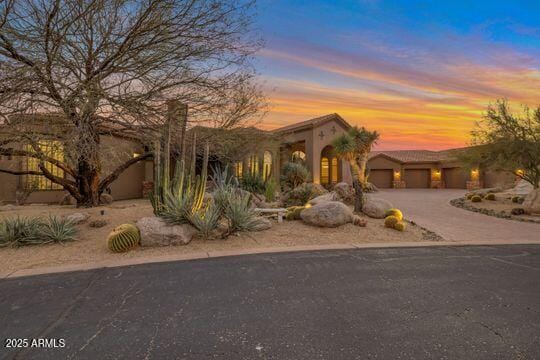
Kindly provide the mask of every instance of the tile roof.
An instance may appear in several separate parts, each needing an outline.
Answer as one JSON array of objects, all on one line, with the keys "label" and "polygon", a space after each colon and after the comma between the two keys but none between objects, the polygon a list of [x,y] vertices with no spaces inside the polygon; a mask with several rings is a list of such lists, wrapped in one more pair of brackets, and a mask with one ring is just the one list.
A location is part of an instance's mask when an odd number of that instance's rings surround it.
[{"label": "tile roof", "polygon": [[462,149],[452,149],[448,150],[441,151],[419,150],[406,150],[384,151],[372,151],[369,155],[369,160],[377,156],[382,155],[390,158],[402,163],[413,163],[436,162],[451,160],[455,158],[456,153]]},{"label": "tile roof", "polygon": [[284,133],[306,129],[315,127],[321,125],[326,122],[333,120],[337,120],[343,124],[347,127],[351,127],[338,113],[333,113],[303,121],[282,127],[273,130],[273,132],[278,133]]}]

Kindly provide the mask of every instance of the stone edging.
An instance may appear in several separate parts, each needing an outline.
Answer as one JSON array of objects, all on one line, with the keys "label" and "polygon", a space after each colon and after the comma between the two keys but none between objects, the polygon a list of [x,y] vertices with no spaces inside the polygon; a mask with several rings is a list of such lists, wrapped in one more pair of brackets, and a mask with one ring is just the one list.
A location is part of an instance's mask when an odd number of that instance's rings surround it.
[{"label": "stone edging", "polygon": [[69,265],[30,269],[22,269],[0,274],[0,280],[39,275],[80,271],[85,271],[103,268],[110,268],[145,264],[192,260],[196,260],[234,256],[247,255],[279,253],[311,251],[338,250],[364,249],[375,248],[408,248],[442,246],[484,246],[507,245],[540,245],[540,241],[466,241],[462,242],[450,241],[423,241],[419,242],[400,242],[378,243],[344,244],[321,245],[278,247],[244,249],[242,250],[230,250],[203,252],[186,254],[145,257],[116,261],[111,260],[94,263]]},{"label": "stone edging", "polygon": [[464,197],[460,197],[462,198],[453,199],[448,202],[453,206],[473,212],[480,213],[486,215],[500,218],[510,220],[514,220],[518,221],[536,223],[540,223],[540,219],[534,219],[524,218],[517,216],[505,213],[506,212],[498,212],[493,210],[474,207],[466,203]]}]

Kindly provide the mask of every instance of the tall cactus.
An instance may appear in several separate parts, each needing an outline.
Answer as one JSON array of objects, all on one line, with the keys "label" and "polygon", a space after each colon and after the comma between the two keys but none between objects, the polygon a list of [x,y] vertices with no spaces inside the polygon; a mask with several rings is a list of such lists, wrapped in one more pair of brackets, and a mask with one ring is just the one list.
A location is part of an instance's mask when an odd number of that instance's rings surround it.
[{"label": "tall cactus", "polygon": [[[159,216],[172,223],[182,223],[189,222],[193,214],[197,213],[202,208],[206,188],[208,172],[207,172],[209,157],[209,143],[207,142],[205,146],[203,159],[202,170],[200,176],[195,176],[196,150],[196,138],[194,134],[193,143],[193,157],[191,161],[191,171],[187,172],[185,161],[185,154],[181,154],[181,156],[176,163],[173,176],[171,180],[170,164],[171,150],[171,139],[174,132],[172,118],[164,128],[160,144],[156,146],[156,152],[155,156],[156,162],[154,192],[151,194],[150,199],[153,206],[155,215]],[[185,144],[180,144],[184,151],[185,153]],[[186,121],[184,116],[180,121]]]}]

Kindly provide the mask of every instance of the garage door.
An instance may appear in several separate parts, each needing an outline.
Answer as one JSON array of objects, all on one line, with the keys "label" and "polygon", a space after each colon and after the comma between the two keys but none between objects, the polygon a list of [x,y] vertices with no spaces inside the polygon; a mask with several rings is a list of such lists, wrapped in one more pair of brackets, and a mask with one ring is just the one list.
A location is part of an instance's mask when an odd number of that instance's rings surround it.
[{"label": "garage door", "polygon": [[447,168],[442,170],[443,174],[443,179],[446,188],[452,188],[465,189],[468,176],[466,171],[459,168]]},{"label": "garage door", "polygon": [[368,180],[370,182],[379,188],[392,188],[393,176],[393,169],[385,169],[383,170],[379,169],[374,170],[370,170]]},{"label": "garage door", "polygon": [[430,179],[430,169],[406,169],[404,172],[404,180],[407,188],[429,188],[430,183],[429,179]]}]

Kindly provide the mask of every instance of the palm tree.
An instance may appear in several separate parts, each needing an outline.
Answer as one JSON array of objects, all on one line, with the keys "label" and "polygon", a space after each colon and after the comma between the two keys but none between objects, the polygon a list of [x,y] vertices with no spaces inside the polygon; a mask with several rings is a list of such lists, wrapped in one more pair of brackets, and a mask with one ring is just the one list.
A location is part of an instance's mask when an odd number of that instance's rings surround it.
[{"label": "palm tree", "polygon": [[369,131],[363,127],[359,128],[355,126],[350,129],[347,133],[340,136],[331,143],[337,155],[348,162],[350,167],[351,173],[353,180],[353,186],[356,192],[355,203],[355,212],[361,212],[363,205],[363,192],[367,185],[366,167],[369,153],[373,145],[378,141],[380,134],[376,131]]}]

